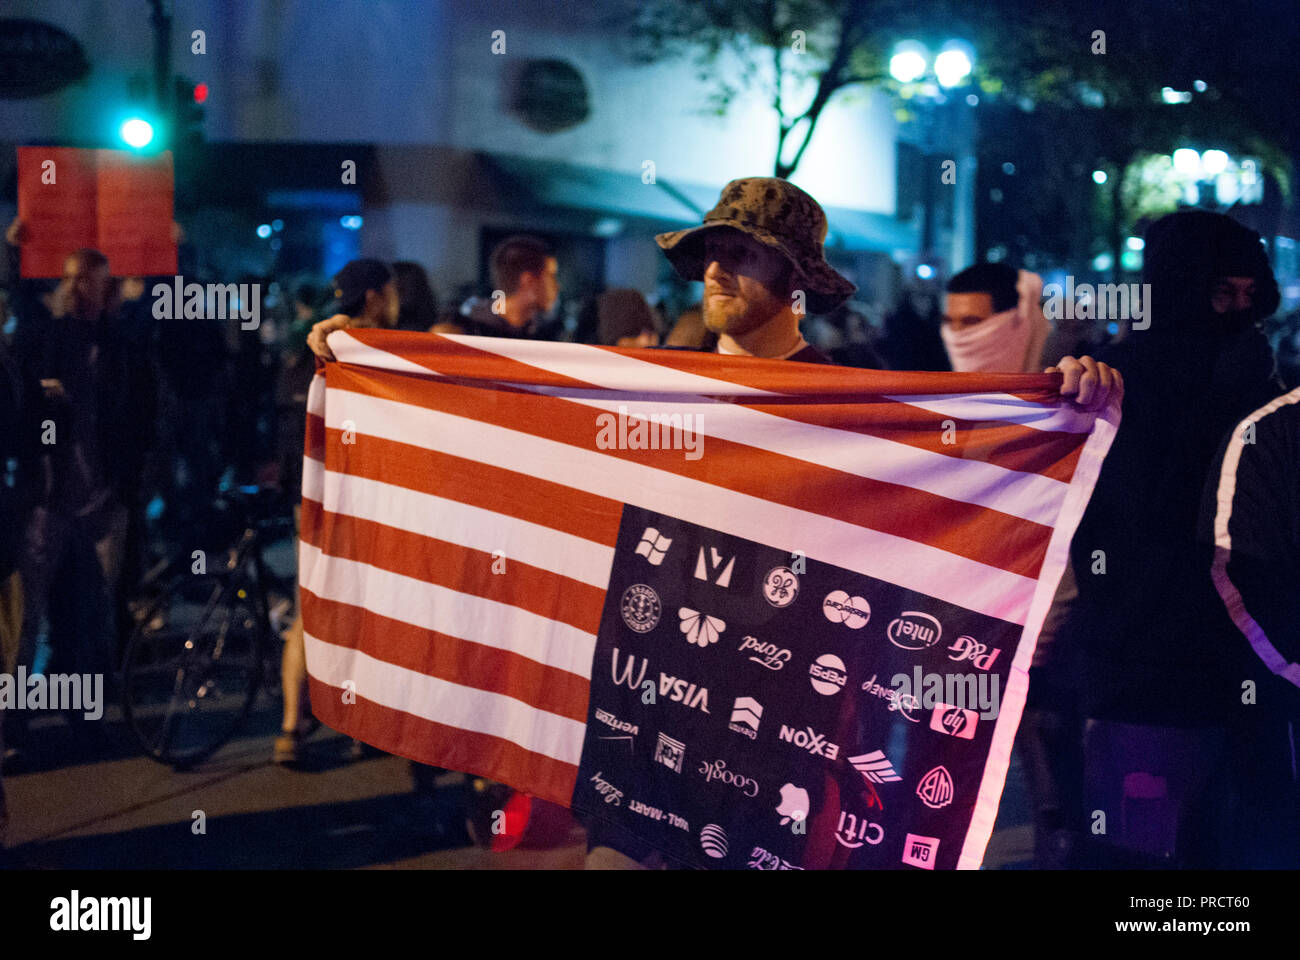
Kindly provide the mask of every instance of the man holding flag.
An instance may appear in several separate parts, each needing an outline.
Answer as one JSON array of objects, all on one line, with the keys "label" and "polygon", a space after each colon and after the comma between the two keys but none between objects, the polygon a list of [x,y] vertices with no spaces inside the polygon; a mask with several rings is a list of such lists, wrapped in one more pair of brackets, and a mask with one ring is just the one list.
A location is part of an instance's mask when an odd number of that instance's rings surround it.
[{"label": "man holding flag", "polygon": [[[1052,591],[1035,578],[1055,584],[1064,560],[1066,545],[1050,535],[1057,524],[1066,540],[1082,508],[1078,495],[1064,496],[1079,486],[1085,499],[1113,427],[1091,437],[1093,418],[1080,411],[1116,407],[1122,384],[1114,371],[1089,359],[1063,358],[1060,393],[1080,405],[1061,409],[1035,378],[1026,378],[1021,393],[990,394],[988,382],[946,388],[950,380],[917,374],[869,374],[832,367],[816,378],[778,373],[769,365],[703,363],[676,351],[606,351],[594,347],[450,341],[434,346],[390,337],[356,336],[357,344],[336,338],[335,349],[346,346],[347,371],[329,379],[328,410],[324,383],[313,395],[316,444],[309,444],[308,480],[304,484],[304,587],[310,627],[319,622],[321,635],[307,650],[314,683],[344,690],[341,702],[362,704],[361,680],[355,681],[358,696],[349,701],[347,691],[357,671],[365,671],[377,702],[363,710],[334,704],[339,697],[321,697],[322,719],[372,737],[451,768],[476,770],[535,793],[628,825],[640,840],[681,860],[699,863],[699,850],[670,829],[625,816],[629,811],[684,831],[699,831],[706,864],[727,866],[745,856],[749,844],[739,840],[763,829],[749,814],[736,821],[720,810],[693,810],[694,795],[662,791],[686,789],[683,780],[656,781],[653,770],[634,769],[608,751],[625,749],[637,755],[636,736],[660,727],[654,761],[681,776],[685,756],[697,762],[696,749],[731,750],[733,766],[770,764],[758,805],[769,805],[779,791],[782,824],[807,816],[813,827],[799,849],[772,846],[778,840],[756,834],[768,847],[754,846],[752,864],[848,865],[852,848],[852,865],[865,866],[876,853],[922,868],[979,864],[1005,772],[1005,758],[1023,700],[1023,675],[1010,680],[1010,659],[1025,660],[1017,646],[1022,630],[1031,644]],[[705,674],[706,660],[724,653],[716,637],[744,631],[753,606],[737,606],[741,592],[700,596],[699,590],[730,587],[731,567],[721,565],[727,551],[743,550],[744,590],[760,588],[754,576],[773,564],[772,552],[804,544],[809,555],[804,603],[786,611],[799,598],[763,582],[758,610],[767,609],[774,644],[795,647],[800,633],[864,627],[870,616],[866,599],[886,607],[866,634],[885,629],[891,615],[916,621],[887,627],[893,648],[914,652],[913,637],[939,637],[916,617],[935,618],[904,609],[924,602],[947,619],[949,631],[976,630],[982,637],[961,636],[947,659],[958,660],[996,642],[1013,647],[996,669],[1020,689],[1005,723],[979,725],[973,712],[939,703],[928,727],[916,726],[907,731],[923,743],[910,766],[902,757],[884,758],[878,726],[883,719],[919,722],[920,716],[871,715],[875,698],[819,700],[844,688],[845,674],[858,685],[857,673],[889,677],[876,662],[861,662],[855,648],[838,647],[839,655],[822,654],[814,665],[814,705],[842,707],[827,729],[795,728],[811,714],[792,715],[799,690],[784,686],[774,700],[758,677],[734,692],[759,692],[759,697],[736,697],[752,706],[748,726],[763,740],[753,746],[713,732],[731,706],[728,667]],[[799,335],[798,323],[804,309],[831,310],[854,289],[824,259],[825,216],[814,200],[783,180],[757,178],[731,182],[701,227],[660,236],[658,242],[684,277],[706,282],[705,323],[719,335],[719,354],[817,362],[821,358]],[[361,514],[372,478],[396,481],[396,472],[355,459],[394,441],[416,444],[441,464],[433,473],[412,474],[409,482],[432,495],[445,513],[418,522],[449,529],[429,536],[475,546],[463,557],[464,573],[429,572],[432,606],[412,606],[413,597],[388,593],[388,572],[366,566],[399,567],[412,577],[416,556],[406,548],[381,560],[367,538],[401,536],[377,530],[362,537]],[[716,424],[707,432],[719,451],[698,467],[678,460],[665,449],[660,455],[595,452],[592,439],[582,440],[584,408],[649,410],[649,402],[672,405],[694,404]],[[887,846],[873,851],[852,833],[875,845],[886,831],[865,819],[869,811],[854,802],[865,786],[876,806],[884,807],[871,784],[908,779],[929,809],[952,804],[954,777],[962,800],[946,813],[947,829],[923,825],[920,814],[901,806],[892,814]],[[655,631],[661,618],[670,625],[676,604],[660,603],[659,592],[695,605],[717,603],[712,612],[681,607],[681,633],[703,652],[683,662],[681,646],[664,642],[639,649],[655,661],[668,716],[650,716],[608,682],[612,649],[614,686],[626,679],[646,688],[639,702],[654,704],[647,657],[635,657],[639,635],[674,636],[672,629]],[[513,556],[510,549],[486,552],[487,540],[460,524],[483,509],[483,523],[537,540],[521,541],[521,550],[539,549],[548,558],[545,572],[521,559],[525,571],[510,585],[477,572],[480,558]],[[414,635],[428,629],[435,646],[419,656],[409,642],[378,658],[364,647],[381,642],[376,624],[395,617]],[[674,585],[667,569],[630,568],[624,552],[644,557],[649,568],[659,567],[676,536],[685,541],[674,556],[694,558],[693,542],[701,545],[694,579]],[[355,422],[358,433],[374,433],[379,446],[349,448],[326,443],[330,430]],[[447,377],[519,384],[514,392],[500,393],[484,408],[485,390],[465,392]],[[969,429],[956,448],[937,434],[956,429],[948,411],[964,422],[1003,417],[996,430]],[[530,473],[553,506],[538,514],[518,485]],[[490,675],[468,666],[463,656],[487,649],[504,658]],[[835,765],[798,772],[792,745]],[[402,402],[392,406],[383,398],[395,396],[383,383],[400,375]],[[394,502],[384,508],[399,527],[416,521],[396,519],[407,509]],[[588,717],[589,704],[597,720],[628,736],[596,736],[605,730]],[[821,582],[862,590],[862,597],[825,590]],[[888,645],[883,650],[898,668],[919,654],[891,654]],[[945,760],[927,772],[914,766],[930,756]],[[561,558],[552,551],[584,542],[591,544]],[[852,636],[838,633],[815,642],[830,646]],[[879,423],[853,427],[853,422],[885,412]],[[629,575],[657,585],[658,591],[645,583],[622,589]],[[724,546],[712,549],[713,572],[707,569],[705,543]],[[972,539],[977,512],[988,531]],[[709,710],[707,686],[698,677],[713,683],[714,709]],[[497,488],[517,491],[508,501],[499,499]],[[343,577],[360,577],[374,583],[349,585]],[[880,790],[893,806],[898,788]],[[815,786],[812,806],[800,782]],[[670,524],[673,538],[646,523],[651,519],[660,528]],[[761,719],[761,700],[766,700],[771,721]],[[829,848],[836,813],[842,824]],[[961,393],[963,388],[987,391],[977,397]],[[395,350],[403,355],[384,360],[381,352]],[[648,796],[678,808],[647,804]],[[896,823],[919,829],[904,836]],[[613,842],[635,854],[642,854],[617,838]],[[979,654],[986,670],[994,655]],[[784,685],[794,670],[774,678]],[[410,677],[425,693],[404,685]],[[604,802],[588,797],[588,789],[597,791]],[[889,554],[871,548],[894,544]],[[820,594],[826,593],[826,607],[819,612]],[[410,379],[419,367],[430,375]],[[979,736],[979,748],[962,745]],[[343,485],[336,494],[332,488],[336,476]],[[986,777],[984,757],[993,748]],[[409,456],[395,447],[386,455]],[[456,475],[467,469],[465,487]],[[446,740],[447,728],[462,733]],[[1039,445],[1026,457],[1026,443]],[[626,741],[602,747],[597,741]],[[411,670],[427,676],[428,687]],[[758,792],[759,780],[745,779]],[[632,786],[625,805],[623,787]],[[1086,439],[1087,454],[1077,457]]]}]

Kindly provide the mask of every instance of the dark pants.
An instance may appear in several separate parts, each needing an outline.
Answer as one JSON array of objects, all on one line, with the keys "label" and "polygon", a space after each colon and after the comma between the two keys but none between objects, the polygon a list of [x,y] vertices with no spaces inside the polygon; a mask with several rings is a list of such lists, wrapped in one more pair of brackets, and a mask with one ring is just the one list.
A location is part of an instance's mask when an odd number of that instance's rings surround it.
[{"label": "dark pants", "polygon": [[123,509],[112,505],[93,518],[76,517],[64,512],[43,508],[36,508],[28,525],[23,567],[24,605],[22,662],[30,666],[36,638],[43,619],[48,619],[50,644],[54,652],[54,665],[61,671],[111,674],[116,648],[111,590],[120,566],[126,515]]}]

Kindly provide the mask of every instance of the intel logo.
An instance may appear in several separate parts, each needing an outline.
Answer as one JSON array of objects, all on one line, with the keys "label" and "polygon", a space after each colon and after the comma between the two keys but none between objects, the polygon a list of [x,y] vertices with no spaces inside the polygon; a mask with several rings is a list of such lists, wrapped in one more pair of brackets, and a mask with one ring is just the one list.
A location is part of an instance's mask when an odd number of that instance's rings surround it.
[{"label": "intel logo", "polygon": [[938,620],[930,615],[915,611],[905,611],[890,623],[887,633],[890,642],[901,649],[916,651],[928,649],[938,643],[943,631]]}]

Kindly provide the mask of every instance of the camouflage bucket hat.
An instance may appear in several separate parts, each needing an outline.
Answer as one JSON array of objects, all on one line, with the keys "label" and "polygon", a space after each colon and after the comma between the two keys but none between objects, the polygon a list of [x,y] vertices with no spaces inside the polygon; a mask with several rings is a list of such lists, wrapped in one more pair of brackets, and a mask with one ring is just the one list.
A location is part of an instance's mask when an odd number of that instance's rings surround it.
[{"label": "camouflage bucket hat", "polygon": [[680,276],[688,280],[701,281],[705,270],[703,236],[707,231],[722,227],[736,229],[784,255],[794,267],[794,286],[806,292],[809,313],[825,313],[841,305],[857,288],[826,262],[823,247],[828,228],[824,211],[811,196],[786,180],[778,178],[744,178],[731,181],[724,187],[717,205],[706,215],[702,226],[657,235],[655,239]]}]

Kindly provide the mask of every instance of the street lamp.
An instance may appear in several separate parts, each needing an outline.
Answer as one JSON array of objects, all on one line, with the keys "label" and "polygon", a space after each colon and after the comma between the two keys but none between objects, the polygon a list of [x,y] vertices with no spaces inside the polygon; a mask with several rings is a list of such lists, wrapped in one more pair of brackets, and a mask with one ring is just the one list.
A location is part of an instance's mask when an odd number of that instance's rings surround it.
[{"label": "street lamp", "polygon": [[905,84],[913,82],[923,76],[928,68],[928,52],[918,41],[901,41],[896,47],[890,61],[889,68],[891,76],[899,82]]},{"label": "street lamp", "polygon": [[941,86],[948,89],[958,86],[970,75],[973,65],[969,46],[960,41],[948,41],[936,57],[934,63],[934,72]]},{"label": "street lamp", "polygon": [[[934,57],[924,45],[914,39],[904,39],[894,47],[889,62],[889,74],[902,88],[900,92],[903,98],[916,105],[916,115],[920,122],[922,163],[927,167],[936,150],[938,139],[936,128],[940,119],[939,109],[953,100],[948,92],[967,83],[973,72],[975,56],[971,45],[961,40],[947,40]],[[923,177],[921,259],[931,257],[934,244],[934,175],[927,169]],[[973,183],[962,182],[959,187],[973,207]],[[965,259],[965,251],[959,249],[957,259]],[[954,208],[956,213],[971,213]],[[954,139],[952,129],[946,134]]]}]

